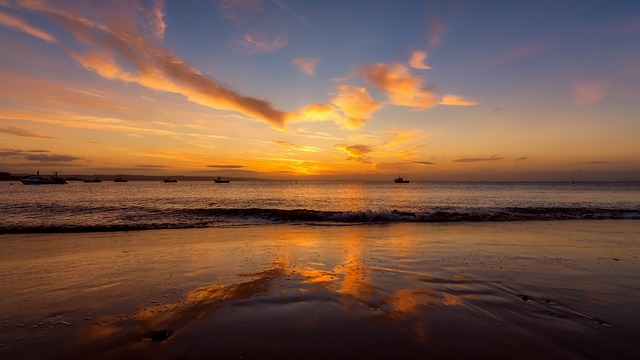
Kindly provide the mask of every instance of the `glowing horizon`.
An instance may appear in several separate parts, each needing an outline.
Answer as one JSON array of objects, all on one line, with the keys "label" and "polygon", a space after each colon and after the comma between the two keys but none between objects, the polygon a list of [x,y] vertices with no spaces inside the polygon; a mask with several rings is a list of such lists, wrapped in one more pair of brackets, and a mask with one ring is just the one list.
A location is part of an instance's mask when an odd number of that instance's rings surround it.
[{"label": "glowing horizon", "polygon": [[169,2],[160,0],[124,2],[64,0],[52,2],[0,0],[0,142],[0,171],[20,173],[50,172],[88,174],[210,175],[310,179],[390,179],[398,175],[417,180],[640,180],[640,49],[637,45],[640,32],[640,4],[622,2],[612,5],[587,0],[579,10],[569,4],[546,7],[521,4],[479,4],[465,0],[452,5],[420,1],[374,1],[365,9],[338,2],[316,4],[266,0]]}]

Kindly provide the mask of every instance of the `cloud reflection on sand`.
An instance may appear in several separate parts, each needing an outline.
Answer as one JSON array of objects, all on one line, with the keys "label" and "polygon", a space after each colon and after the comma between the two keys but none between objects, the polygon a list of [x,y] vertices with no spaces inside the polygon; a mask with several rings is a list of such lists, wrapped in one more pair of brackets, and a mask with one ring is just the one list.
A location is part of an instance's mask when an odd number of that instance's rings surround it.
[{"label": "cloud reflection on sand", "polygon": [[[199,287],[189,291],[179,302],[168,302],[140,308],[131,316],[113,315],[101,317],[81,331],[81,341],[88,345],[115,341],[119,347],[142,349],[153,331],[168,330],[172,337],[178,337],[198,322],[215,322],[217,312],[232,312],[234,308],[253,307],[259,311],[261,303],[286,307],[296,303],[325,303],[341,316],[358,318],[387,323],[413,319],[411,327],[420,330],[413,335],[413,340],[424,344],[425,339],[424,326],[414,326],[424,320],[417,316],[427,306],[435,301],[432,290],[423,288],[390,289],[377,282],[378,277],[406,277],[406,273],[385,269],[368,267],[364,262],[364,249],[351,243],[347,248],[347,253],[339,264],[329,268],[324,263],[314,262],[280,261],[272,263],[267,269],[255,273],[238,274],[232,283]],[[311,321],[307,326],[318,326],[317,321]],[[274,258],[285,259],[276,254]]]},{"label": "cloud reflection on sand", "polygon": [[[3,302],[13,313],[0,331],[1,355],[33,359],[43,349],[51,350],[51,358],[119,358],[145,354],[149,358],[211,358],[213,348],[217,358],[263,358],[264,353],[273,358],[421,358],[426,355],[444,358],[495,358],[524,353],[528,359],[555,357],[622,357],[636,346],[631,336],[638,325],[635,300],[637,248],[626,244],[637,231],[636,223],[610,222],[425,225],[421,224],[399,224],[372,226],[274,226],[129,233],[107,238],[86,234],[48,235],[57,241],[28,241],[32,246],[3,259],[3,264],[13,264],[14,293],[14,300]],[[605,237],[612,246],[605,256],[594,248]],[[51,313],[59,314],[51,327],[29,328],[34,324],[47,325]],[[30,259],[40,253],[40,262],[20,267],[24,259]],[[6,237],[7,249],[18,249],[18,243]],[[56,279],[54,288],[42,285],[42,280]],[[27,289],[39,289],[38,300]],[[15,337],[32,340],[15,343]],[[41,277],[42,269],[48,270],[46,279]],[[595,346],[584,346],[586,338]]]}]

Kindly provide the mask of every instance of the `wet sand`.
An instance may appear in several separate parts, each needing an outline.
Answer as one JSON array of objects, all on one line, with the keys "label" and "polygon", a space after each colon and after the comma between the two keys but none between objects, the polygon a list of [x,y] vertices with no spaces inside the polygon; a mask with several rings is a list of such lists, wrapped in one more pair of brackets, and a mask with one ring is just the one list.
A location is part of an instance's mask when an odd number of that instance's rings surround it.
[{"label": "wet sand", "polygon": [[430,224],[419,223],[343,226],[269,225],[254,227],[102,233],[0,235],[0,359],[102,359],[125,358],[168,359],[397,359],[544,359],[628,359],[637,357],[640,341],[640,221],[630,220]]}]

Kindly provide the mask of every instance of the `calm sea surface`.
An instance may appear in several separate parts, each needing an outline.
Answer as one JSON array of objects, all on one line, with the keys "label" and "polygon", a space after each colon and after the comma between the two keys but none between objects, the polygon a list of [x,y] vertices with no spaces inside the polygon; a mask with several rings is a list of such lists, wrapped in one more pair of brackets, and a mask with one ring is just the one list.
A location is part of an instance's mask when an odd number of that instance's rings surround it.
[{"label": "calm sea surface", "polygon": [[0,182],[0,233],[76,231],[114,231],[168,228],[212,227],[282,223],[333,224],[397,222],[556,220],[579,219],[640,219],[640,183],[458,182],[413,182],[406,184],[387,182],[263,182],[238,181],[224,184],[209,182],[136,182],[118,183],[106,181],[101,183],[70,182],[66,185],[50,185],[28,186],[15,182]]}]

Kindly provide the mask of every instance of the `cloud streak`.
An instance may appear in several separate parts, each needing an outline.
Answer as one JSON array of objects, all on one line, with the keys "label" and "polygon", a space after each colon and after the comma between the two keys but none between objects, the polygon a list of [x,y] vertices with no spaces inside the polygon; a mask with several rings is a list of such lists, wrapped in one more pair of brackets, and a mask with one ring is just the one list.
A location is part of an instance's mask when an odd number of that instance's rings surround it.
[{"label": "cloud streak", "polygon": [[[142,7],[142,5],[106,8],[115,20],[104,24],[97,23],[73,11],[58,7],[54,4],[41,2],[26,2],[17,4],[30,11],[39,13],[63,25],[65,29],[78,41],[92,49],[82,53],[70,51],[70,55],[86,68],[107,79],[139,84],[150,89],[181,94],[193,102],[216,109],[237,111],[253,118],[263,121],[276,128],[284,128],[289,113],[276,109],[271,103],[261,99],[245,96],[207,76],[188,65],[158,44],[154,37],[162,34],[163,29],[158,23],[158,3],[154,3],[150,9]],[[146,9],[153,11],[154,24],[151,32],[140,19],[138,12]],[[114,13],[115,9],[120,10],[117,17]]]},{"label": "cloud streak", "polygon": [[440,103],[441,105],[458,106],[471,106],[478,105],[478,102],[477,102],[470,100],[464,99],[463,97],[456,95],[450,94],[446,94],[448,95],[445,95]]},{"label": "cloud streak", "polygon": [[316,69],[320,62],[320,58],[306,58],[298,57],[293,59],[292,58],[292,63],[301,71],[306,74],[311,76],[315,75]]},{"label": "cloud streak", "polygon": [[347,159],[364,163],[370,163],[371,161],[366,156],[375,150],[367,145],[358,144],[356,145],[335,145],[335,148],[342,151],[348,155]]},{"label": "cloud streak", "polygon": [[482,158],[465,158],[455,159],[450,162],[457,163],[469,163],[480,162],[495,161],[502,160],[506,159],[502,157],[498,157],[492,156],[494,157]]},{"label": "cloud streak", "polygon": [[45,150],[27,150],[5,149],[0,149],[0,157],[12,157],[16,156],[24,158],[25,160],[41,162],[68,162],[78,160],[82,158],[68,155],[53,154],[49,154],[49,151]]},{"label": "cloud streak", "polygon": [[235,165],[231,164],[227,165],[220,164],[218,165],[207,165],[206,167],[210,168],[223,169],[240,169],[246,167],[243,165]]},{"label": "cloud streak", "polygon": [[0,12],[0,24],[13,29],[17,31],[25,33],[45,41],[52,43],[58,43],[57,39],[51,35],[28,24],[24,20],[19,17]]},{"label": "cloud streak", "polygon": [[46,136],[37,134],[24,129],[19,128],[15,127],[8,127],[4,128],[0,128],[0,133],[3,133],[18,136],[31,138],[50,139],[54,139],[54,137]]},{"label": "cloud streak", "polygon": [[275,140],[274,139],[274,143],[284,147],[300,151],[309,152],[318,152],[322,150],[322,149],[315,147],[309,146],[305,146],[291,143],[287,141]]}]

